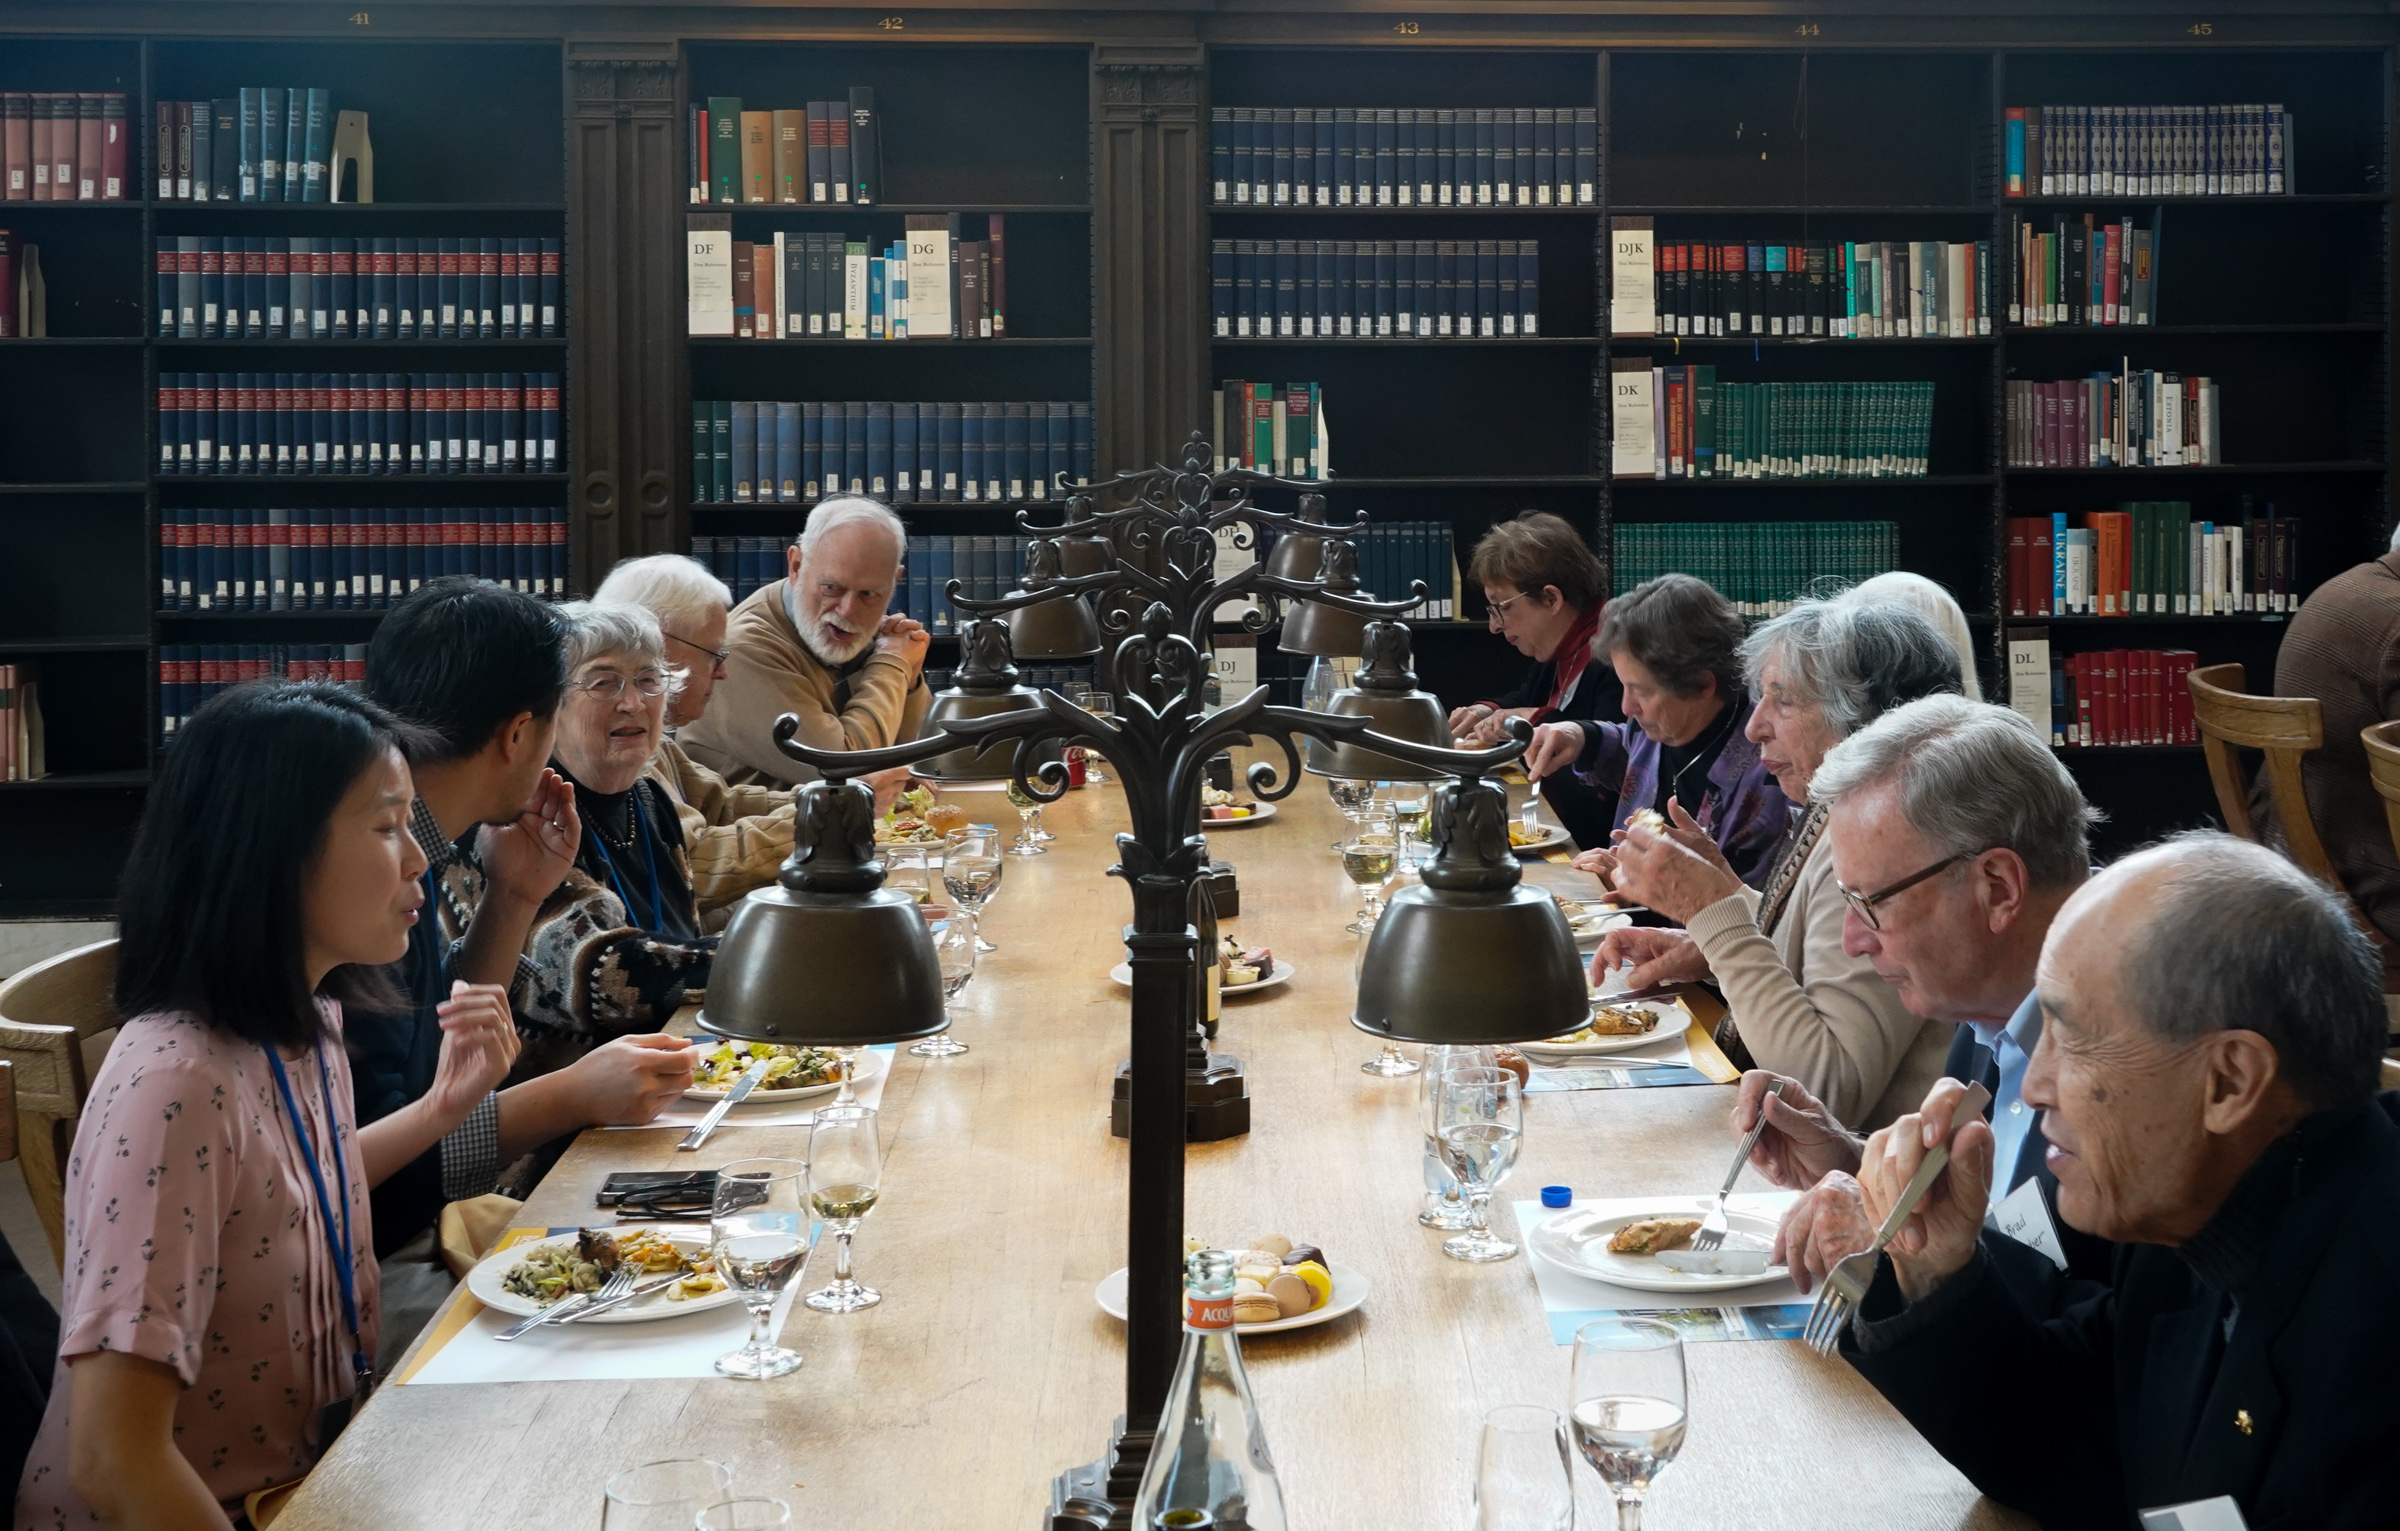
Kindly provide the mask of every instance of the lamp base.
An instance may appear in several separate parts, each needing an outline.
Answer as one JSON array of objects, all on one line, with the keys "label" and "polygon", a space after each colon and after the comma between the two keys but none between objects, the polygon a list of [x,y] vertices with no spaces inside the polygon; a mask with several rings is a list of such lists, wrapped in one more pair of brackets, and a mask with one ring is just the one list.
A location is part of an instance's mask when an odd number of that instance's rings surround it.
[{"label": "lamp base", "polygon": [[1130,1531],[1132,1507],[1154,1438],[1150,1432],[1127,1432],[1123,1415],[1118,1417],[1108,1452],[1101,1460],[1075,1468],[1051,1480],[1051,1507],[1043,1522],[1043,1531]]},{"label": "lamp base", "polygon": [[[1248,1133],[1250,1126],[1250,1103],[1241,1061],[1230,1055],[1209,1053],[1206,1071],[1187,1074],[1187,1142],[1218,1141]],[[1116,1073],[1111,1106],[1111,1134],[1121,1138],[1130,1136],[1130,1065],[1127,1061]]]}]

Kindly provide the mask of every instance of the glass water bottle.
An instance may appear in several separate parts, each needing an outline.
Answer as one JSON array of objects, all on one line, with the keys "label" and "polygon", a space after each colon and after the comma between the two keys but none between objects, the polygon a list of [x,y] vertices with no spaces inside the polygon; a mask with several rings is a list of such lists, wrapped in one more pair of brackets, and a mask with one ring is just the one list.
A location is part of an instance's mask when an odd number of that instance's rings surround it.
[{"label": "glass water bottle", "polygon": [[1183,1346],[1157,1434],[1135,1501],[1133,1523],[1137,1531],[1284,1531],[1286,1520],[1279,1486],[1241,1359],[1233,1320],[1234,1260],[1226,1251],[1202,1250],[1187,1257],[1186,1314]]}]

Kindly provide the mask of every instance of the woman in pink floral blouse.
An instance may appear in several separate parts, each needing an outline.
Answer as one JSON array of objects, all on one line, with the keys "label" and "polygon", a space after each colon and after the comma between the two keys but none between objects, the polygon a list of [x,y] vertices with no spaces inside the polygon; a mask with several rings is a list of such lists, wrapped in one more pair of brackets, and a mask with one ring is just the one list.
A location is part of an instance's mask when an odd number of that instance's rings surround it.
[{"label": "woman in pink floral blouse", "polygon": [[68,1166],[61,1344],[49,1405],[17,1496],[17,1527],[229,1528],[249,1493],[303,1476],[370,1383],[379,1307],[367,1189],[453,1128],[506,1072],[517,1046],[504,999],[489,989],[445,1020],[438,1080],[427,1097],[359,1132],[342,1045],[342,1002],[372,995],[377,967],[400,957],[422,901],[426,860],[407,828],[412,786],[397,742],[402,725],[358,695],[331,685],[237,687],[201,709],[177,737],[138,832],[121,891],[117,1009],[128,1018],[92,1086]]}]

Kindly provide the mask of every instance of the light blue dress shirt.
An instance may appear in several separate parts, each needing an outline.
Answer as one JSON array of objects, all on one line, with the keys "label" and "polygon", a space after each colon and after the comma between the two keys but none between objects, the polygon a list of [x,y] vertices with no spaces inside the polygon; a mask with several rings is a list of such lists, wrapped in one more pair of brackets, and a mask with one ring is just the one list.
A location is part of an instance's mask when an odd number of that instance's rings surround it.
[{"label": "light blue dress shirt", "polygon": [[1978,1026],[1977,1038],[1994,1052],[2000,1078],[1990,1117],[1995,1139],[1994,1200],[2014,1190],[2019,1182],[2017,1163],[2026,1139],[2034,1126],[2037,1113],[2022,1100],[2022,1083],[2029,1066],[2031,1052],[2038,1044],[2044,1022],[2037,994],[2030,993],[2004,1027],[1988,1035]]}]

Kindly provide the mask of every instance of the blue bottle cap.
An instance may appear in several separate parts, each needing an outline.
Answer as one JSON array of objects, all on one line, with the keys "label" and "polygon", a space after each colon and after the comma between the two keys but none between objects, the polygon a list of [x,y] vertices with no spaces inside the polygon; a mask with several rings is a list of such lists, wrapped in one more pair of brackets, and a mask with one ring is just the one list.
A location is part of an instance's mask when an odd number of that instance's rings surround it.
[{"label": "blue bottle cap", "polygon": [[1571,1188],[1566,1186],[1548,1186],[1542,1188],[1540,1194],[1542,1205],[1547,1208],[1566,1208],[1572,1204],[1573,1196]]}]

